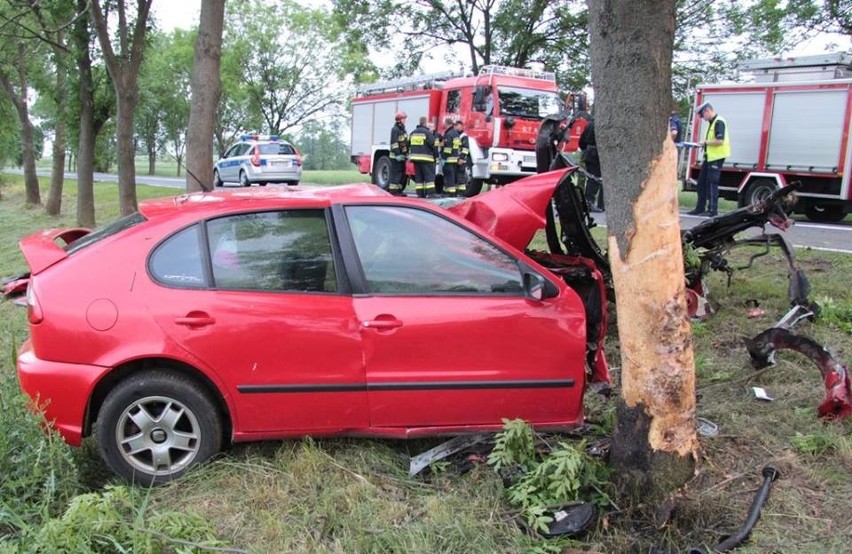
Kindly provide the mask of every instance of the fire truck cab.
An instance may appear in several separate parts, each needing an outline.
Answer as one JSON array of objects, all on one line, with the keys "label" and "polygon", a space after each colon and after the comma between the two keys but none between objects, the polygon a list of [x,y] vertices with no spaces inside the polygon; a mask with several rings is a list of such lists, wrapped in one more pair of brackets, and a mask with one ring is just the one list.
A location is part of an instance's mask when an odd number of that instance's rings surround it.
[{"label": "fire truck cab", "polygon": [[468,176],[468,195],[477,194],[485,184],[503,184],[536,173],[535,145],[539,126],[545,116],[559,112],[562,106],[553,72],[489,65],[482,68],[477,76],[465,76],[451,73],[433,74],[359,86],[357,97],[352,100],[351,159],[361,172],[372,176],[372,183],[387,188],[389,175],[389,141],[395,113],[402,110],[408,115],[407,130],[412,131],[421,116],[425,116],[436,131],[444,134],[444,119],[462,120],[470,145],[470,162],[467,166]]},{"label": "fire truck cab", "polygon": [[[794,210],[815,221],[831,222],[842,220],[852,209],[852,201],[850,121],[852,117],[852,55],[835,54],[783,59],[757,60],[741,63],[738,71],[753,74],[752,83],[700,85],[697,90],[695,107],[707,101],[727,121],[732,153],[724,162],[719,187],[721,197],[738,201],[740,206],[752,204],[791,182],[801,182]],[[705,139],[708,125],[695,114],[693,118],[691,141],[698,144]],[[702,158],[695,148],[690,154],[690,177],[697,180]]]}]

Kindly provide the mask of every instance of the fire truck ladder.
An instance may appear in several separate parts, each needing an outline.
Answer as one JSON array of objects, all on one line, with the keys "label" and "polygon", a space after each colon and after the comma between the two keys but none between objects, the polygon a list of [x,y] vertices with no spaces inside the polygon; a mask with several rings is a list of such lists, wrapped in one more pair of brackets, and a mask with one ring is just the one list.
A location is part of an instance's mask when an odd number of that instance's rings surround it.
[{"label": "fire truck ladder", "polygon": [[464,76],[464,73],[446,72],[435,73],[384,81],[361,85],[357,89],[358,94],[367,95],[378,94],[392,92],[400,92],[416,90],[425,90],[437,88],[441,88],[444,82],[450,79]]}]

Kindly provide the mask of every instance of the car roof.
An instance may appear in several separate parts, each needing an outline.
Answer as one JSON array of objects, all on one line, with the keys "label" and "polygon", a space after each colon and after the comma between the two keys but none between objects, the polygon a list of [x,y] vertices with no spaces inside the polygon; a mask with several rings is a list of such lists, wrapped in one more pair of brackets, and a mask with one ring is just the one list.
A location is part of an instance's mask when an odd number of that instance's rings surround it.
[{"label": "car roof", "polygon": [[218,190],[210,192],[196,192],[170,197],[143,201],[139,205],[139,210],[148,220],[171,215],[177,212],[186,213],[201,211],[213,214],[246,210],[273,209],[284,207],[324,208],[333,204],[368,199],[379,199],[383,201],[406,201],[391,195],[377,186],[361,183],[348,185],[328,186],[317,186],[303,185],[292,187],[268,187],[261,189]]}]

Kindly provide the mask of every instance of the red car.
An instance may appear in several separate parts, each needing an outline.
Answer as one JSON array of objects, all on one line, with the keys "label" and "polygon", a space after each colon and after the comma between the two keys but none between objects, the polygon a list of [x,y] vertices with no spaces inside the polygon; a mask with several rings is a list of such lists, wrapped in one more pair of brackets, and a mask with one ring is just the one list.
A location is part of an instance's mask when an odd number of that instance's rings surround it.
[{"label": "red car", "polygon": [[20,245],[31,271],[25,289],[31,337],[20,350],[18,370],[22,388],[44,411],[46,417],[72,446],[92,434],[111,469],[125,478],[145,483],[169,481],[222,449],[227,443],[312,435],[352,435],[402,438],[500,429],[502,418],[522,418],[542,429],[565,429],[582,423],[587,367],[596,380],[608,380],[601,345],[605,325],[606,295],[601,275],[586,258],[521,251],[545,222],[555,188],[566,172],[536,176],[445,209],[423,200],[394,197],[371,185],[198,193],[142,203],[139,211],[94,232],[82,229],[46,231],[23,238]]}]

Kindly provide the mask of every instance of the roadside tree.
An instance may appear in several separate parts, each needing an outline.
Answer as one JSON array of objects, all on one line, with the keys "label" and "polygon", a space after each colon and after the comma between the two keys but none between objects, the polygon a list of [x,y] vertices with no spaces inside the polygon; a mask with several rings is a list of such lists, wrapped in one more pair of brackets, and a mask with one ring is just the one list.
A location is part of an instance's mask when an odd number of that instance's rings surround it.
[{"label": "roadside tree", "polygon": [[671,95],[671,73],[676,0],[650,0],[638,3],[627,0],[589,0],[592,76],[595,87],[596,131],[606,195],[609,255],[618,305],[618,324],[622,363],[620,397],[617,402],[617,423],[612,442],[610,461],[622,490],[634,495],[647,494],[646,498],[659,498],[687,481],[693,474],[699,450],[695,424],[695,380],[691,329],[686,310],[685,287],[676,180],[676,154],[667,126]]}]

